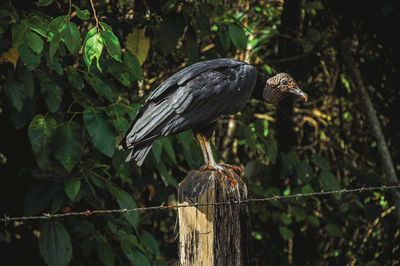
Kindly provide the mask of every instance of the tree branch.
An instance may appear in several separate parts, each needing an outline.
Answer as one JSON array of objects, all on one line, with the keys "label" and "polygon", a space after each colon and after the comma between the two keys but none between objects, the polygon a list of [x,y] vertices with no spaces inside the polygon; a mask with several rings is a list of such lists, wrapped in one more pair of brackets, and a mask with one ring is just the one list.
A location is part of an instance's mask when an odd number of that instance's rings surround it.
[{"label": "tree branch", "polygon": [[[362,78],[361,72],[351,53],[351,40],[345,40],[341,42],[341,52],[347,68],[354,83],[359,90],[361,102],[364,108],[365,114],[367,118],[367,123],[372,132],[373,135],[377,142],[377,146],[382,165],[383,170],[386,175],[388,181],[391,185],[399,183],[389,150],[382,131],[380,123],[377,116],[376,111],[372,103],[365,84]],[[393,191],[392,193],[396,208],[396,214],[400,223],[400,191]]]}]

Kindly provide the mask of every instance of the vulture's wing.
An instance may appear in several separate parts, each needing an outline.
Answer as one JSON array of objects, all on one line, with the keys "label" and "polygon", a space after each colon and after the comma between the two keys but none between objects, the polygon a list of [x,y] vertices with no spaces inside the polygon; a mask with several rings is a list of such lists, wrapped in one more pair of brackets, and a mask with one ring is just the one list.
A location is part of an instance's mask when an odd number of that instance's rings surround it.
[{"label": "vulture's wing", "polygon": [[[198,63],[184,69],[169,78],[164,82],[149,96],[144,105],[139,111],[135,119],[131,124],[125,136],[120,143],[123,149],[133,149],[127,160],[134,158],[140,166],[150,149],[152,143],[155,139],[184,131],[198,126],[210,124],[214,121],[222,114],[234,112],[238,107],[235,101],[240,100],[245,102],[249,99],[240,99],[240,89],[237,90],[238,86],[246,87],[250,86],[254,87],[256,76],[256,70],[251,66],[244,62],[230,59],[218,59]],[[249,77],[252,81],[248,84],[244,80]],[[238,67],[241,65],[247,65],[243,67]],[[238,95],[234,94],[239,91]]]}]

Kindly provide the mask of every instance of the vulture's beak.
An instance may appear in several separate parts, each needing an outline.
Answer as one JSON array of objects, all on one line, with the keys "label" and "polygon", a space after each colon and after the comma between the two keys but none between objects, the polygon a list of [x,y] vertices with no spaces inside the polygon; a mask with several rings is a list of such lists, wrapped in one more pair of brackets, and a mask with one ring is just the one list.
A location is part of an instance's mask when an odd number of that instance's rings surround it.
[{"label": "vulture's beak", "polygon": [[297,83],[296,85],[289,89],[289,92],[295,95],[302,97],[306,103],[308,100],[308,95],[297,86]]}]

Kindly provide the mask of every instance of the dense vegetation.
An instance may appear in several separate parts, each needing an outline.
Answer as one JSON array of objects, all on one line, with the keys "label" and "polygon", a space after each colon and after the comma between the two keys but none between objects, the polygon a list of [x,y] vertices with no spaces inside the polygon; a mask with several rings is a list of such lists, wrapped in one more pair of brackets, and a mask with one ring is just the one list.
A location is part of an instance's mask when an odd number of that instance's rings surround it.
[{"label": "dense vegetation", "polygon": [[[394,122],[400,111],[399,98],[400,36],[393,25],[400,25],[400,6],[393,1],[312,1],[306,0],[268,1],[147,1],[105,0],[64,1],[42,0],[28,3],[10,0],[0,5],[0,120],[1,214],[13,216],[64,213],[89,210],[124,208],[176,203],[176,187],[188,171],[202,166],[200,149],[189,131],[157,141],[142,167],[123,162],[126,154],[115,148],[144,99],[158,84],[183,67],[205,59],[228,57],[249,61],[267,75],[283,71],[291,73],[309,96],[310,101],[304,104],[287,97],[278,107],[252,100],[240,114],[219,120],[214,138],[216,154],[225,162],[242,166],[250,197],[261,197],[394,184],[397,180],[389,179],[381,160],[381,149],[368,122],[359,81],[352,71],[357,69],[376,110],[393,162],[400,162],[400,124]],[[252,265],[303,264],[396,264],[400,259],[398,215],[394,193],[376,191],[372,193],[340,194],[251,204],[252,237],[251,250]],[[16,264],[79,265],[170,265],[177,261],[176,213],[173,209],[116,215],[79,216],[62,219],[1,224],[0,236],[2,254]]]}]

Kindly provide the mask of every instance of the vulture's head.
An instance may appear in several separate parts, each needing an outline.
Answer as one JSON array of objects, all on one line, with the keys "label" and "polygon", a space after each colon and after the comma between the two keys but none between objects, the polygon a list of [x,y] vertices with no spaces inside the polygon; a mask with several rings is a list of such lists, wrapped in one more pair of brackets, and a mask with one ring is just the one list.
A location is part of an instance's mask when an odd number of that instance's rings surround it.
[{"label": "vulture's head", "polygon": [[308,99],[308,95],[300,89],[295,81],[289,74],[285,73],[280,73],[272,77],[267,80],[263,92],[263,97],[265,101],[272,104],[276,104],[282,99],[290,94],[293,94],[302,97],[306,102]]}]

